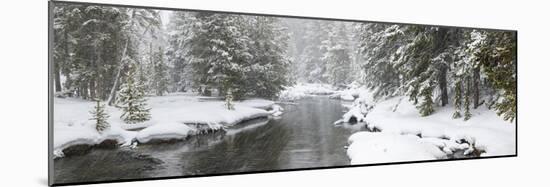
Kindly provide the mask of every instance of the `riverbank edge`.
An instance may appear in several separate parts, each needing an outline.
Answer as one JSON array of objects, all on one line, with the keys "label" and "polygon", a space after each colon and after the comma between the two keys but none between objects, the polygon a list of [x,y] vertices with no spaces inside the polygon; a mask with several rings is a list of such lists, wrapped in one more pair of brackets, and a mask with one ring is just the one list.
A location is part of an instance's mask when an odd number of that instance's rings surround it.
[{"label": "riverbank edge", "polygon": [[[197,130],[195,130],[187,135],[179,137],[175,136],[168,138],[160,137],[162,138],[153,138],[145,142],[140,142],[135,136],[129,143],[122,140],[124,138],[111,136],[96,142],[99,143],[90,143],[90,141],[75,140],[74,142],[68,142],[67,145],[60,149],[56,149],[55,151],[61,151],[63,156],[56,156],[54,160],[62,159],[62,158],[86,154],[90,151],[94,149],[117,149],[125,147],[135,148],[138,144],[141,145],[150,145],[159,144],[180,142],[185,141],[192,137],[199,136],[204,136],[217,133],[222,133],[227,131],[226,129],[230,127],[238,126],[241,128],[247,127],[242,125],[250,121],[259,120],[271,120],[269,115],[257,115],[246,119],[243,119],[236,123],[234,123],[229,126],[223,126],[223,128],[212,128]],[[205,123],[200,125],[206,125]]]}]

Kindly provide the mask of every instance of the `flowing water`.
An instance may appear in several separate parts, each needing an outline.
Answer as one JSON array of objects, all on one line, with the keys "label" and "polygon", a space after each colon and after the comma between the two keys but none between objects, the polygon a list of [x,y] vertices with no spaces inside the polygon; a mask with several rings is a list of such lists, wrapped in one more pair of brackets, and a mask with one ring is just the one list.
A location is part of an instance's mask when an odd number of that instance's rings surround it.
[{"label": "flowing water", "polygon": [[71,156],[55,160],[54,165],[55,183],[64,183],[144,178],[157,177],[184,176],[275,170],[349,165],[349,160],[345,148],[348,138],[352,133],[363,129],[357,125],[336,126],[332,124],[341,117],[344,111],[341,101],[322,97],[314,97],[300,100],[295,104],[284,105],[285,113],[278,119],[257,119],[230,128],[226,132],[195,136],[183,141],[164,143],[140,145],[134,149],[125,148],[103,149],[95,148],[86,154]]}]

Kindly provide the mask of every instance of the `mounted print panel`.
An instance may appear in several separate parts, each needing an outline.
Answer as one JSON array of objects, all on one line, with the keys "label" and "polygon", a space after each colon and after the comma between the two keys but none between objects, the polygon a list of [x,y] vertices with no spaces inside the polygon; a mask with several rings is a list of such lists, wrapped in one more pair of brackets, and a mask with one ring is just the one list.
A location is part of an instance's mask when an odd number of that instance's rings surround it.
[{"label": "mounted print panel", "polygon": [[517,31],[394,23],[194,10],[54,1],[50,3],[50,77],[50,120],[49,125],[50,185],[60,185],[281,171],[420,162],[517,156],[517,72]]}]

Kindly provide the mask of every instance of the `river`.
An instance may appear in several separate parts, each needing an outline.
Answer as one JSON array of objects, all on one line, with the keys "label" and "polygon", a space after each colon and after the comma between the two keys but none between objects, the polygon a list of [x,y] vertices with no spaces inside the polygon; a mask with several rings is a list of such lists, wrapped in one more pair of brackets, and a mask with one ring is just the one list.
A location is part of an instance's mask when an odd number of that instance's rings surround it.
[{"label": "river", "polygon": [[230,128],[225,132],[194,136],[184,141],[139,145],[136,149],[124,148],[95,148],[86,154],[70,156],[54,160],[55,183],[66,183],[129,179],[157,177],[186,176],[287,169],[336,166],[349,165],[349,160],[345,148],[349,136],[353,133],[364,129],[357,125],[336,126],[332,123],[341,118],[344,111],[341,101],[322,97],[313,97],[300,100],[295,104],[284,105],[285,113],[278,119],[263,119],[253,120]]}]

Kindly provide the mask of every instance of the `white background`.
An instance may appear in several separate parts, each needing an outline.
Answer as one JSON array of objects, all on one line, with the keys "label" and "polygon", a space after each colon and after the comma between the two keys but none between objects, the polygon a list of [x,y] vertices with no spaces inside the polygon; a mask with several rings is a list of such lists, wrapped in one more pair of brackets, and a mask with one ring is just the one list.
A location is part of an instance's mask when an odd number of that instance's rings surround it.
[{"label": "white background", "polygon": [[[292,186],[296,185],[311,186],[315,185],[330,186],[358,185],[363,186],[401,186],[405,185],[420,186],[514,186],[533,185],[548,186],[549,146],[550,131],[548,90],[550,78],[548,54],[550,54],[549,39],[549,6],[542,1],[534,2],[524,1],[485,1],[465,0],[444,2],[440,0],[377,0],[373,1],[321,0],[309,2],[302,0],[130,0],[89,0],[97,2],[214,10],[336,18],[477,27],[519,30],[519,48],[518,64],[519,90],[519,157],[509,158],[368,167],[229,176],[196,178],[109,184],[104,184],[96,186],[130,186],[134,187],[149,186],[198,186],[202,187],[219,186]],[[0,186],[47,186],[47,0],[8,0],[2,2],[0,14],[0,139]]]}]

